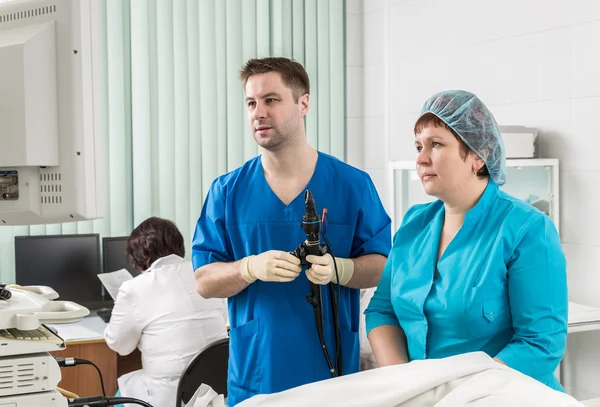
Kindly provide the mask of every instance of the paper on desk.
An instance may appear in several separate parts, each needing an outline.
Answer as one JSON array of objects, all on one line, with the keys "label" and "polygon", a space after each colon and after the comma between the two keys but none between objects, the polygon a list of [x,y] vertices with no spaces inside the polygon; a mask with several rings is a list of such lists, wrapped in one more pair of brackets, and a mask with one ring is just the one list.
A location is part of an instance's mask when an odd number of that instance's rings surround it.
[{"label": "paper on desk", "polygon": [[127,281],[133,278],[131,274],[125,269],[121,269],[114,272],[98,274],[98,277],[112,298],[116,300],[119,288],[123,282]]},{"label": "paper on desk", "polygon": [[94,331],[78,324],[47,324],[51,327],[56,330],[61,338],[66,341],[73,340],[90,340],[94,339],[103,338],[103,334]]}]

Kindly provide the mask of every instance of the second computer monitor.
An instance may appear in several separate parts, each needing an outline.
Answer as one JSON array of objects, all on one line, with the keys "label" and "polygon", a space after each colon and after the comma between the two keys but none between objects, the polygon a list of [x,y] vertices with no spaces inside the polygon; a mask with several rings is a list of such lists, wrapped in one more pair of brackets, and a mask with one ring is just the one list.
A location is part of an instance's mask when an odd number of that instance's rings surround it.
[{"label": "second computer monitor", "polygon": [[126,269],[134,276],[137,274],[129,264],[128,264],[125,251],[126,249],[128,237],[111,237],[107,238],[103,238],[102,244],[103,248],[103,272],[106,273],[116,271],[122,269]]},{"label": "second computer monitor", "polygon": [[52,287],[59,295],[59,300],[66,300],[75,302],[88,307],[93,308],[103,301],[101,283],[97,276],[100,271],[99,234],[88,234],[86,235],[57,235],[35,236],[21,236],[15,237],[15,249],[16,283],[20,285],[40,285]]}]

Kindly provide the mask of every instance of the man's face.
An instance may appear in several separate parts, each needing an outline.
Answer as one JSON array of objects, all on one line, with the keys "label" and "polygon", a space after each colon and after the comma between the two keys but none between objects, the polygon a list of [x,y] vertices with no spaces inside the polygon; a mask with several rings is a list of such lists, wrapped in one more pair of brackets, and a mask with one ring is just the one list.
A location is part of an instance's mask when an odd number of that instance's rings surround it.
[{"label": "man's face", "polygon": [[247,115],[251,130],[258,145],[266,150],[277,151],[295,142],[301,137],[305,137],[303,119],[308,111],[309,96],[307,94],[300,96],[297,104],[294,100],[292,90],[283,83],[281,76],[278,72],[268,72],[268,73],[252,75],[248,80],[245,87]]}]

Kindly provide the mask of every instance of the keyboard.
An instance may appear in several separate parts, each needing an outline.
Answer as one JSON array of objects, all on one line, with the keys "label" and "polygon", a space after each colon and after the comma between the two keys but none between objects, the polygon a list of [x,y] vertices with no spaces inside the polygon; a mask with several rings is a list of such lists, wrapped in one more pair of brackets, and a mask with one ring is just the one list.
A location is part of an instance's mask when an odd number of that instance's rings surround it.
[{"label": "keyboard", "polygon": [[102,309],[97,311],[97,314],[105,323],[109,323],[110,321],[111,316],[112,312],[112,309]]},{"label": "keyboard", "polygon": [[65,341],[43,324],[40,328],[33,330],[21,330],[14,328],[4,329],[0,329],[0,355],[5,356],[20,354],[27,354],[41,352],[61,350],[65,348]]}]

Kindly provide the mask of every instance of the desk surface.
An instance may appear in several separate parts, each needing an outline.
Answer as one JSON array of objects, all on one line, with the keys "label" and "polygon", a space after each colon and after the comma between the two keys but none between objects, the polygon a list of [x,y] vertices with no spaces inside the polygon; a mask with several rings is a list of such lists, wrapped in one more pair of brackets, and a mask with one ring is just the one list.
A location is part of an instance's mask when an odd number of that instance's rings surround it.
[{"label": "desk surface", "polygon": [[67,346],[70,344],[80,344],[87,343],[104,342],[104,331],[108,324],[103,321],[93,310],[89,315],[78,322],[66,324],[49,324],[47,325],[57,330],[59,336],[67,342]]},{"label": "desk surface", "polygon": [[[141,353],[137,350],[126,356],[121,356],[109,349],[104,340],[104,331],[108,324],[98,317],[94,311],[77,323],[63,324],[47,324],[57,331],[60,337],[66,341],[67,346],[65,350],[56,352],[56,356],[81,358],[94,362],[102,372],[106,387],[107,394],[112,395],[117,391],[117,378],[129,372],[141,369]],[[59,386],[71,391],[80,396],[96,396],[101,394],[100,383],[94,378],[95,372],[81,368],[61,368],[62,379]]]},{"label": "desk surface", "polygon": [[[57,330],[59,335],[69,344],[80,344],[87,343],[104,342],[104,331],[108,324],[103,321],[96,313],[92,311],[89,316],[76,323],[64,324],[50,324],[48,325]],[[579,330],[600,329],[600,309],[570,301],[569,304],[569,310],[568,323],[570,332]]]}]

